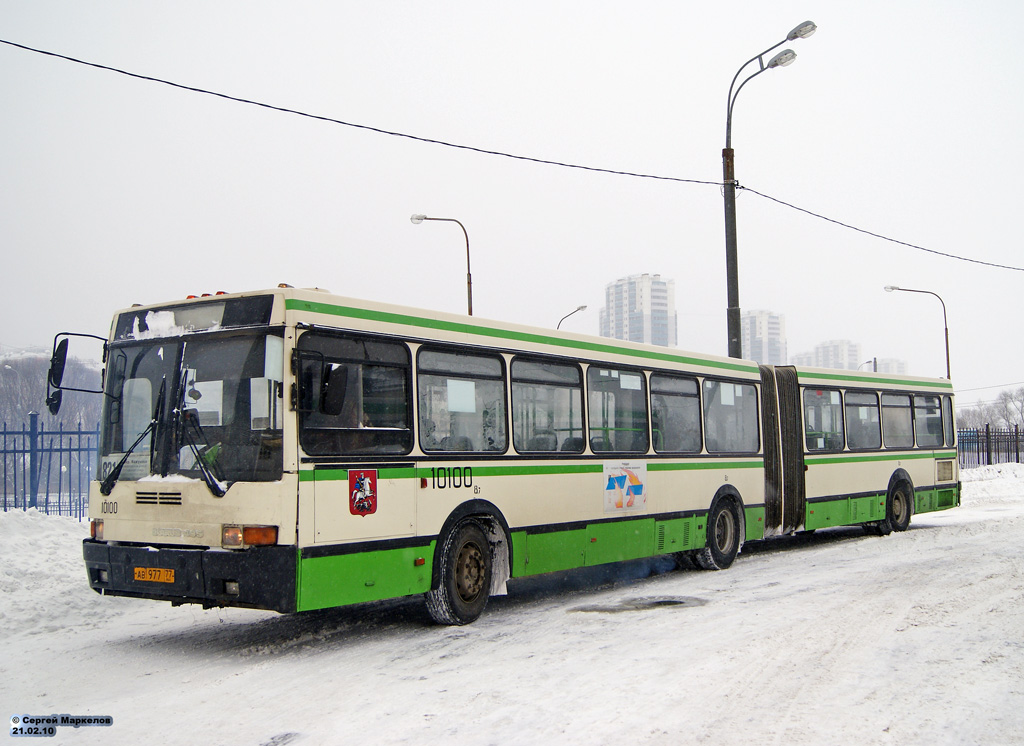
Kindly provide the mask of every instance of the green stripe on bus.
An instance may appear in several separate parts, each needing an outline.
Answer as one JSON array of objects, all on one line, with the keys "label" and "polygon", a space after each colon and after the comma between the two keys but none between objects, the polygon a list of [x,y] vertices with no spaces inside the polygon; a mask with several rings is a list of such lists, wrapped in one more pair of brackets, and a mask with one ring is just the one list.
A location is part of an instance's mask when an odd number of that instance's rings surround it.
[{"label": "green stripe on bus", "polygon": [[612,345],[557,337],[528,332],[482,326],[463,322],[455,322],[381,311],[293,299],[287,299],[285,309],[310,312],[387,323],[523,342],[584,350],[596,353],[622,355],[689,365],[708,367],[753,374],[758,374],[759,368],[755,366],[646,350],[635,350]]},{"label": "green stripe on bus", "polygon": [[648,471],[673,471],[719,469],[736,469],[763,468],[763,460],[759,459],[748,461],[732,461],[698,462],[656,463],[648,463],[647,466]]},{"label": "green stripe on bus", "polygon": [[[299,471],[300,481],[321,481],[344,480],[348,478],[349,469],[341,468],[328,468],[324,469]],[[377,469],[378,479],[406,479],[418,477],[417,469],[413,467],[406,467],[402,468],[389,468]],[[356,467],[359,469],[372,470],[377,468],[371,463],[364,466]]]},{"label": "green stripe on bus", "polygon": [[815,380],[838,381],[848,383],[855,387],[868,385],[873,386],[880,384],[896,385],[906,387],[918,386],[953,390],[952,382],[945,380],[940,381],[918,380],[905,380],[881,377],[865,374],[861,377],[852,377],[847,374],[837,373],[836,374],[798,371],[798,380],[803,383]]},{"label": "green stripe on bus", "polygon": [[[603,473],[604,462],[590,462],[582,464],[541,464],[477,466],[470,463],[464,464],[462,468],[470,468],[474,478],[504,476],[540,476]],[[759,458],[748,461],[713,461],[673,463],[647,462],[647,471],[679,471],[694,470],[763,468],[763,461]],[[399,479],[431,477],[431,467],[427,466],[420,467],[386,468],[378,470],[378,479]],[[323,469],[299,471],[300,481],[327,481],[347,479],[349,468],[328,468]],[[375,468],[373,464],[353,468],[370,470]]]},{"label": "green stripe on bus", "polygon": [[828,464],[873,462],[903,460],[938,459],[954,459],[958,456],[954,450],[950,452],[894,453],[853,455],[845,456],[840,455],[832,456],[805,456],[805,462],[811,465],[823,465]]}]

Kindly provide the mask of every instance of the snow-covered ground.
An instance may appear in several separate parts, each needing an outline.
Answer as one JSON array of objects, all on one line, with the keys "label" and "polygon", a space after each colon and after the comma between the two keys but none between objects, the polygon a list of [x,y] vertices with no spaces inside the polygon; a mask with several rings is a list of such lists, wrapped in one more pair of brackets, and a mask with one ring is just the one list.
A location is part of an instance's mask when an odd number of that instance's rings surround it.
[{"label": "snow-covered ground", "polygon": [[242,610],[211,610],[95,595],[86,585],[80,546],[87,524],[30,512],[0,513],[0,705],[3,716],[58,714],[113,716],[112,727],[61,729],[50,743],[159,744],[469,744],[1024,744],[1024,466],[1002,466],[965,471],[963,507],[915,517],[909,532],[874,538],[849,528],[746,546],[733,568],[724,572],[674,571],[662,560],[511,582],[509,596],[493,598],[484,617],[466,628],[432,627],[417,599],[290,616]]}]

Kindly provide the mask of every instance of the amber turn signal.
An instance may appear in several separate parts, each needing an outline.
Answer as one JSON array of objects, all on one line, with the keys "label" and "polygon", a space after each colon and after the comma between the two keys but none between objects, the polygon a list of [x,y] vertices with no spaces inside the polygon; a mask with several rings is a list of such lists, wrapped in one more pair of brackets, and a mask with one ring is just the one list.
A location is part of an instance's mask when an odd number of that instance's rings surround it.
[{"label": "amber turn signal", "polygon": [[246,526],[243,530],[243,543],[248,546],[263,545],[272,545],[277,543],[278,529],[276,526]]}]

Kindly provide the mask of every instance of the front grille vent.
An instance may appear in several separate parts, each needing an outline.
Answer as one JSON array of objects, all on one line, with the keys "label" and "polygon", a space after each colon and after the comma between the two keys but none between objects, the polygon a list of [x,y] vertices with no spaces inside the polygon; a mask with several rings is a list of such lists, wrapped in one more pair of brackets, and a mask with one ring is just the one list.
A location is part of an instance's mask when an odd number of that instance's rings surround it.
[{"label": "front grille vent", "polygon": [[136,503],[140,505],[182,505],[182,496],[181,492],[138,491],[136,494]]}]

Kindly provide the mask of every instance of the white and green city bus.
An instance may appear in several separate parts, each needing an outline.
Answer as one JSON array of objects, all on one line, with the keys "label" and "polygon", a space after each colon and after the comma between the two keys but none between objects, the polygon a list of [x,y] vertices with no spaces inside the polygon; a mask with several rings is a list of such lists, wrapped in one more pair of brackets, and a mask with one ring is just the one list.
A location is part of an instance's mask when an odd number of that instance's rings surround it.
[{"label": "white and green city bus", "polygon": [[[960,504],[951,385],[949,380],[758,365],[752,362],[362,301],[284,286],[274,289],[134,307],[116,313],[105,349],[99,475],[90,492],[91,537],[83,543],[89,582],[98,593],[216,606],[238,606],[293,612],[420,594],[436,622],[469,624],[511,578],[659,555],[691,556],[705,569],[728,568],[745,541],[834,526],[859,525],[880,534],[907,529],[912,515]],[[51,407],[59,406],[61,375],[68,340],[57,337],[51,374]]]}]

